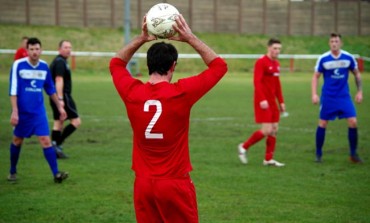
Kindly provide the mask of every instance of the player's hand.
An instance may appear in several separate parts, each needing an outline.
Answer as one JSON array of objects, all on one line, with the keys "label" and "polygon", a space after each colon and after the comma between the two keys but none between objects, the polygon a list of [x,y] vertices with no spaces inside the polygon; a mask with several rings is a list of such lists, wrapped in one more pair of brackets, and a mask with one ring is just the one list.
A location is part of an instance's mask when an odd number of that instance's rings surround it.
[{"label": "player's hand", "polygon": [[60,115],[59,119],[62,121],[64,121],[67,117],[67,115],[64,109],[64,107],[60,107],[59,110]]},{"label": "player's hand", "polygon": [[63,100],[59,100],[59,102],[60,106],[64,108],[65,106],[65,104]]},{"label": "player's hand", "polygon": [[12,126],[16,126],[17,125],[19,121],[19,117],[17,112],[12,112],[11,114],[10,123]]},{"label": "player's hand", "polygon": [[268,109],[269,105],[267,100],[264,100],[260,102],[260,105],[261,109]]},{"label": "player's hand", "polygon": [[355,101],[360,104],[362,102],[363,98],[362,91],[361,91],[357,92],[357,93],[355,97]]},{"label": "player's hand", "polygon": [[315,95],[312,95],[312,103],[315,105],[319,103],[320,101],[320,99],[318,95],[317,94],[313,94]]},{"label": "player's hand", "polygon": [[284,103],[281,103],[280,106],[280,111],[281,113],[286,112],[286,108]]},{"label": "player's hand", "polygon": [[190,39],[195,37],[187,23],[182,15],[181,14],[175,19],[176,23],[177,24],[173,25],[174,30],[179,34],[169,38],[167,39],[171,40],[174,40],[184,42],[188,42]]},{"label": "player's hand", "polygon": [[143,18],[142,25],[141,29],[142,27],[141,37],[147,42],[158,39],[153,35],[149,35],[149,33],[147,27],[146,19],[146,15]]}]

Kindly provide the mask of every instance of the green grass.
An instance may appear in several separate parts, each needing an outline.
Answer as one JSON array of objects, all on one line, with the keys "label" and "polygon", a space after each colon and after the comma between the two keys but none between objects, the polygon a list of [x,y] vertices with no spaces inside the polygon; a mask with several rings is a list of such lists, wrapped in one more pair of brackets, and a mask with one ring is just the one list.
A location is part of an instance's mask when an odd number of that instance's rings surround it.
[{"label": "green grass", "polygon": [[[354,165],[348,162],[347,126],[344,120],[329,123],[324,150],[324,164],[314,164],[314,137],[319,108],[310,103],[310,83],[314,61],[301,61],[302,72],[289,73],[284,70],[281,77],[286,103],[290,116],[281,120],[277,144],[276,159],[287,164],[284,168],[271,168],[262,166],[264,142],[257,144],[249,151],[249,165],[241,165],[236,155],[236,145],[260,127],[254,123],[252,103],[252,78],[251,71],[254,60],[229,60],[230,72],[213,90],[196,104],[191,114],[190,142],[191,158],[194,169],[191,175],[196,185],[200,222],[221,223],[268,222],[334,222],[368,222],[370,218],[369,168],[370,156],[370,112],[370,94],[367,87],[370,83],[370,73],[363,73],[364,101],[361,105],[356,105],[359,125],[359,152],[365,163],[361,165]],[[62,184],[54,184],[51,175],[36,138],[26,139],[21,154],[18,167],[19,181],[14,184],[6,181],[9,165],[9,146],[12,136],[12,129],[9,123],[10,105],[8,94],[8,74],[13,55],[0,55],[0,142],[0,223],[59,222],[68,223],[135,222],[132,198],[132,191],[134,175],[131,169],[131,158],[132,134],[124,106],[114,88],[108,70],[109,58],[77,58],[77,69],[73,71],[74,85],[73,93],[82,119],[82,125],[65,143],[65,151],[71,159],[59,161],[60,169],[70,171],[70,178]],[[62,38],[72,39],[76,51],[116,51],[122,44],[122,30],[107,29],[0,25],[0,32],[7,35],[0,35],[0,48],[16,48],[22,35],[39,36],[43,42],[45,50],[55,50],[57,42]],[[210,34],[198,34],[219,53],[264,53],[264,43],[268,37]],[[327,50],[327,37],[282,37],[284,44],[284,53],[321,53]],[[176,77],[200,71],[205,66],[198,60],[180,59]],[[351,44],[346,44],[348,51],[369,56],[369,37],[351,37]],[[179,52],[193,53],[191,49],[178,43]],[[144,76],[140,78],[146,81],[145,63],[141,61],[140,69]],[[350,77],[351,88],[354,94],[354,79]],[[50,106],[46,103],[50,121],[51,119]],[[52,57],[43,56],[44,60],[51,61]],[[144,45],[142,52],[149,46]]]},{"label": "green grass", "polygon": [[[193,108],[191,119],[190,139],[191,157],[194,169],[191,176],[196,184],[200,222],[231,222],[368,222],[370,214],[367,210],[370,204],[370,196],[368,189],[370,182],[369,164],[370,156],[369,100],[370,94],[365,90],[363,104],[357,105],[359,124],[359,153],[366,162],[361,165],[354,165],[348,162],[348,143],[346,139],[346,121],[336,121],[329,124],[324,151],[324,164],[314,164],[314,136],[317,120],[318,107],[310,104],[310,73],[285,74],[281,77],[287,106],[290,116],[281,120],[277,146],[276,159],[287,164],[285,168],[272,168],[261,166],[265,148],[262,142],[250,149],[248,165],[241,165],[236,154],[236,145],[260,127],[253,122],[252,95],[252,79],[250,74],[230,72],[214,89]],[[26,140],[22,150],[18,168],[20,180],[16,184],[5,181],[9,164],[9,145],[12,135],[9,120],[10,103],[7,96],[0,97],[0,102],[3,106],[0,112],[0,120],[2,128],[0,139],[1,154],[0,159],[3,180],[0,180],[0,222],[135,222],[132,199],[132,191],[134,175],[130,168],[131,162],[131,139],[132,135],[123,104],[120,100],[107,73],[75,71],[74,76],[74,95],[83,122],[81,127],[65,142],[65,150],[71,159],[59,161],[60,169],[70,171],[70,178],[62,184],[54,184],[48,167],[35,137]],[[7,95],[7,77],[0,76],[0,95]],[[364,86],[370,85],[369,73],[363,74]],[[49,104],[45,105],[50,112]]]},{"label": "green grass", "polygon": [[[42,42],[44,50],[57,50],[57,45],[60,40],[65,39],[71,40],[75,51],[89,51],[116,52],[124,43],[124,33],[122,28],[117,29],[107,28],[79,28],[47,26],[32,26],[20,25],[0,24],[0,33],[6,33],[6,35],[0,35],[0,49],[17,49],[21,37],[25,35],[39,37]],[[217,53],[224,54],[265,54],[267,39],[273,36],[253,35],[223,34],[207,33],[196,33],[199,37],[213,48]],[[282,41],[283,45],[282,54],[320,54],[329,50],[328,43],[328,36],[278,36]],[[363,56],[370,57],[370,36],[344,36],[343,39],[344,44],[343,49],[355,54]],[[76,62],[77,69],[82,69],[88,72],[92,70],[106,72],[107,69],[105,65],[109,60],[109,58],[85,57],[77,57]],[[230,69],[235,72],[250,72],[255,60],[229,59],[228,62]],[[194,72],[200,70],[203,64],[197,60],[188,60],[184,63],[180,63],[176,70],[183,72]],[[295,62],[295,67],[296,71],[312,72],[314,66],[316,61],[311,59],[307,60],[297,60]],[[13,55],[4,55],[0,54],[0,73],[7,73],[11,64]],[[187,45],[182,43],[172,42],[177,48],[180,53],[195,53],[194,50]],[[146,74],[145,65],[146,63],[144,59],[139,59],[140,73]],[[281,59],[282,68],[288,69],[290,61],[287,59]],[[145,52],[151,44],[145,44],[138,52]],[[54,56],[42,56],[44,60],[51,62]],[[370,71],[370,62],[365,62],[365,70]],[[132,30],[132,36],[138,35],[138,30]]]}]

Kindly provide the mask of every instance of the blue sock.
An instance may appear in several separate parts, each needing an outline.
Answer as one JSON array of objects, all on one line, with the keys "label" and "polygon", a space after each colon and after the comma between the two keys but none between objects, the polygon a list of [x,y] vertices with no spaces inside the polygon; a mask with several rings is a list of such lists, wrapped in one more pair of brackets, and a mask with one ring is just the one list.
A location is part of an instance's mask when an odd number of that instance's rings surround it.
[{"label": "blue sock", "polygon": [[21,149],[21,146],[17,146],[12,143],[11,142],[10,149],[10,174],[14,174],[18,171],[16,171],[16,167],[18,162]]},{"label": "blue sock", "polygon": [[348,128],[348,137],[350,148],[350,155],[352,156],[356,155],[357,145],[358,137],[357,128]]},{"label": "blue sock", "polygon": [[46,159],[54,176],[59,172],[58,167],[57,158],[55,150],[54,151],[53,147],[48,147],[43,149],[44,156]]},{"label": "blue sock", "polygon": [[316,132],[316,155],[317,157],[321,157],[322,155],[322,148],[325,140],[325,136],[326,128],[321,128],[323,127],[318,126]]}]

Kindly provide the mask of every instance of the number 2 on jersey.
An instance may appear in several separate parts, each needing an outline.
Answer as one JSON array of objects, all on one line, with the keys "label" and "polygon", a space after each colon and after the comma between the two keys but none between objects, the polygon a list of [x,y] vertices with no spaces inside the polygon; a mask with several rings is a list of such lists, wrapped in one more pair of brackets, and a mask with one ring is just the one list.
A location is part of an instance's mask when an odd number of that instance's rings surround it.
[{"label": "number 2 on jersey", "polygon": [[149,100],[145,102],[144,107],[144,112],[149,112],[149,108],[150,106],[154,106],[156,107],[156,111],[153,117],[149,123],[145,131],[145,138],[148,139],[163,139],[163,134],[161,133],[151,133],[152,129],[158,120],[162,112],[162,106],[160,101],[156,100]]}]

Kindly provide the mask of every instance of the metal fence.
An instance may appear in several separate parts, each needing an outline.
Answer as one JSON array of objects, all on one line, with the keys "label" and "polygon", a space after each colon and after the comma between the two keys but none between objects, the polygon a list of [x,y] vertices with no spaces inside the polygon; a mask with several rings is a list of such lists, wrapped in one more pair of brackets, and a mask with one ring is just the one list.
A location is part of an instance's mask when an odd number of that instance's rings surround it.
[{"label": "metal fence", "polygon": [[[279,59],[289,60],[289,66],[287,69],[291,72],[295,71],[296,68],[295,63],[296,60],[317,60],[318,57],[322,55],[319,54],[279,54]],[[71,68],[74,69],[78,66],[76,62],[76,57],[107,57],[111,58],[117,53],[113,52],[93,52],[73,51],[71,58]],[[255,60],[261,57],[263,54],[220,54],[221,57],[227,59],[251,59]],[[364,61],[370,61],[370,58],[361,56],[356,54],[354,56],[358,63],[358,67],[361,72],[365,71],[364,70]],[[199,54],[179,54],[179,58],[192,59],[199,59],[201,58]],[[17,51],[13,49],[0,49],[0,54],[9,54],[13,55]],[[133,60],[140,58],[146,58],[146,53],[135,53],[133,56]],[[58,55],[58,51],[50,51],[44,50],[42,55]]]}]

